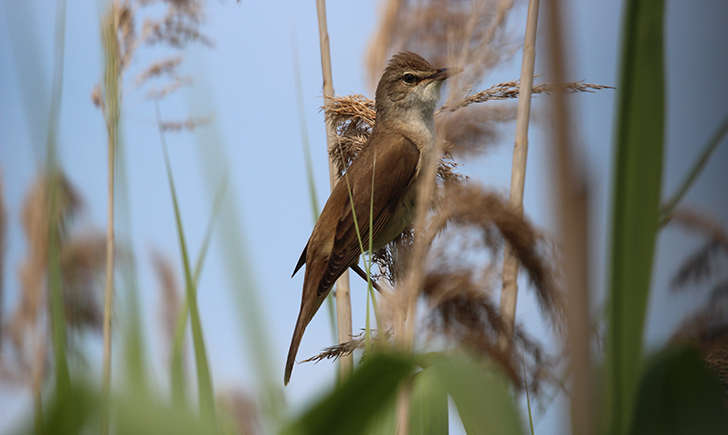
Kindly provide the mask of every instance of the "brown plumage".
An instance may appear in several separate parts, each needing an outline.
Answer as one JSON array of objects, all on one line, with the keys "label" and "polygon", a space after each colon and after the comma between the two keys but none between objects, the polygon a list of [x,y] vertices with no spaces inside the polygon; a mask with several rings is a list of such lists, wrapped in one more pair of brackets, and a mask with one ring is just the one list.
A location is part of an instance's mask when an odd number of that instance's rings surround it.
[{"label": "brown plumage", "polygon": [[352,211],[352,203],[361,237],[366,250],[370,223],[370,206],[372,213],[373,250],[377,250],[396,237],[408,226],[414,210],[414,191],[412,187],[419,173],[422,152],[434,143],[433,116],[441,84],[452,73],[445,69],[437,69],[415,53],[404,52],[394,56],[382,76],[376,92],[376,105],[377,121],[371,135],[362,151],[333,189],[294,270],[294,274],[306,263],[302,300],[287,359],[284,382],[288,383],[297,352],[304,330],[328,294],[337,278],[348,268],[356,264],[361,251]]}]

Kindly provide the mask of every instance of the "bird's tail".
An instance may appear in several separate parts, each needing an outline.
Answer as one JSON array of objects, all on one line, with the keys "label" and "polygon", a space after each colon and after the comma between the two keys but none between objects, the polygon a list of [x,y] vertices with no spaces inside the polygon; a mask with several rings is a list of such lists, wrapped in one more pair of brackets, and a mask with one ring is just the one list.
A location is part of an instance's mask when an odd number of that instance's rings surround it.
[{"label": "bird's tail", "polygon": [[284,385],[287,385],[289,381],[297,353],[304,331],[312,316],[312,315],[308,313],[304,304],[302,304],[295,327],[291,341],[287,358],[284,377]]},{"label": "bird's tail", "polygon": [[307,267],[303,290],[302,294],[301,305],[291,341],[286,364],[284,376],[284,385],[288,384],[302,337],[307,326],[318,310],[328,294],[329,291],[323,292],[318,292],[318,285],[312,281],[310,276],[311,270]]}]

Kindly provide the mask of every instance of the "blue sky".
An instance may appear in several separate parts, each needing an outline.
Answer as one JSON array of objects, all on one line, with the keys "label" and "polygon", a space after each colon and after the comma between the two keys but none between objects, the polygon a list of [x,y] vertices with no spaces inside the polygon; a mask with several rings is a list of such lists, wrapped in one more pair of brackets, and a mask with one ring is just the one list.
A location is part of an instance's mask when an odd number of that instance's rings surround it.
[{"label": "blue sky", "polygon": [[[298,47],[306,121],[313,157],[316,184],[321,207],[329,191],[323,122],[320,59],[314,2],[209,1],[203,30],[214,42],[213,49],[194,44],[186,53],[181,72],[194,78],[194,86],[161,102],[162,118],[176,120],[196,115],[211,116],[231,169],[230,184],[241,217],[234,230],[244,240],[248,255],[238,261],[248,262],[260,299],[272,351],[274,373],[280,378],[299,304],[303,274],[288,278],[312,227],[294,85],[292,39]],[[0,9],[0,83],[0,169],[10,222],[5,278],[5,312],[13,308],[18,299],[17,269],[26,251],[19,213],[22,201],[37,171],[35,148],[43,146],[51,80],[54,10],[47,1],[30,1],[24,6],[4,0]],[[723,53],[728,10],[721,0],[703,1],[699,6],[668,0],[666,21],[667,121],[663,195],[671,194],[726,111],[728,62]],[[156,377],[164,389],[167,380],[159,316],[160,292],[149,261],[151,249],[167,254],[180,272],[176,233],[152,103],[144,98],[147,88],[137,89],[134,73],[125,78],[122,123],[129,183],[132,243],[138,258],[146,337]],[[106,135],[102,117],[89,98],[102,73],[98,1],[76,0],[67,5],[65,68],[59,137],[60,162],[84,198],[86,208],[77,225],[79,230],[104,228],[106,216]],[[576,142],[592,191],[592,283],[597,307],[604,289],[612,160],[612,135],[616,91],[571,96]],[[215,238],[200,283],[199,302],[214,382],[219,391],[232,384],[252,390],[255,378],[250,351],[240,333],[239,313],[225,272],[220,240]],[[621,1],[567,1],[569,79],[617,85]],[[378,18],[377,2],[329,2],[327,7],[335,93],[371,95],[365,81],[363,55]],[[667,229],[660,235],[646,338],[651,348],[664,341],[701,299],[692,294],[669,294],[668,282],[677,264],[701,241],[679,230]],[[171,133],[167,137],[189,247],[196,256],[210,212],[210,193],[201,170],[206,146],[194,133]],[[549,178],[549,123],[547,97],[536,96],[525,190],[525,213],[537,226],[553,231]],[[684,202],[728,223],[728,197],[725,193],[728,147],[720,147]],[[492,189],[507,193],[515,123],[504,123],[500,143],[484,156],[463,162],[463,172]],[[324,362],[295,366],[291,384],[285,390],[294,410],[333,385],[334,365]],[[330,343],[328,320],[323,309],[307,328],[298,358],[315,354]],[[517,319],[541,339],[549,340],[533,298],[521,291]],[[558,433],[564,411],[561,398],[535,415],[537,433]],[[25,390],[0,390],[0,404],[16,419],[30,403]],[[484,79],[484,86],[519,77],[520,52]],[[352,300],[354,330],[364,327],[364,287],[353,278]],[[161,50],[142,50],[130,66],[136,73],[166,53]],[[525,21],[525,7],[516,7],[508,28],[520,33]],[[91,363],[101,361],[99,340],[87,340]],[[542,44],[537,49],[537,75],[545,71]]]}]

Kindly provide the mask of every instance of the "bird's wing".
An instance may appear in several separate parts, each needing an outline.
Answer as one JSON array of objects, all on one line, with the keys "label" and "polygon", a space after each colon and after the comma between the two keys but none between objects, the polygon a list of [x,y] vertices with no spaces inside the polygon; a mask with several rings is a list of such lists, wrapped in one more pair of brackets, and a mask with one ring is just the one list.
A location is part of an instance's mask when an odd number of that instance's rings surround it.
[{"label": "bird's wing", "polygon": [[[306,267],[301,306],[289,349],[283,383],[288,383],[303,332],[323,301],[334,282],[350,265],[354,264],[361,251],[354,221],[355,215],[363,245],[368,243],[370,206],[372,214],[372,230],[374,238],[384,229],[416,174],[420,154],[414,143],[400,135],[385,135],[375,132],[370,139],[368,146],[349,168],[347,177],[348,183],[343,179],[339,180],[326,203],[295,269],[301,268],[305,258]],[[375,176],[375,188],[372,196],[372,180]],[[351,213],[353,201],[355,213]],[[374,155],[377,163],[372,164]]]},{"label": "bird's wing", "polygon": [[[371,214],[373,240],[386,227],[414,177],[421,153],[414,143],[400,134],[379,135],[372,136],[369,146],[362,152],[369,154],[356,159],[350,167],[345,179],[339,180],[331,196],[339,198],[344,197],[346,201],[338,201],[339,204],[345,203],[343,209],[338,210],[339,218],[326,268],[317,287],[319,292],[327,292],[336,280],[351,264],[355,262],[361,251],[357,234],[357,226],[365,251],[368,247],[370,219]],[[351,203],[356,213],[356,227]],[[374,190],[372,195],[372,180],[374,176]]]}]

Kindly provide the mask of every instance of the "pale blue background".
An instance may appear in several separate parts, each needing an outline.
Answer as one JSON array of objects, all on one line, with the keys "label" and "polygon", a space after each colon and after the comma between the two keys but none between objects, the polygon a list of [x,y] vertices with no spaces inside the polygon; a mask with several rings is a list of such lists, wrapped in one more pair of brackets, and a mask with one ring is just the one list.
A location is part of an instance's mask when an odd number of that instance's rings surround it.
[{"label": "pale blue background", "polygon": [[[161,103],[164,119],[180,119],[213,106],[233,173],[231,181],[242,216],[238,228],[247,243],[271,342],[276,376],[280,375],[300,300],[302,274],[288,278],[312,225],[294,89],[292,37],[299,49],[307,125],[312,146],[316,184],[322,206],[329,190],[325,150],[319,49],[314,2],[237,2],[209,1],[203,31],[216,43],[213,49],[192,45],[180,70],[196,79],[197,92],[183,91]],[[33,149],[44,145],[52,65],[54,2],[37,0],[21,6],[13,0],[3,0],[0,14],[0,170],[10,219],[5,275],[5,314],[18,302],[17,270],[26,250],[19,213],[22,199],[36,174],[38,158]],[[727,8],[722,0],[692,2],[668,1],[666,18],[667,136],[664,181],[665,196],[672,192],[720,120],[726,115],[728,64],[725,54]],[[176,234],[153,108],[130,75],[124,80],[123,139],[126,145],[134,247],[138,256],[145,331],[156,380],[165,389],[167,378],[159,316],[160,292],[148,258],[152,248],[169,255],[180,272]],[[84,197],[86,208],[78,227],[103,229],[106,215],[106,133],[100,112],[91,104],[90,93],[103,74],[99,30],[99,5],[93,0],[68,1],[65,68],[59,137],[61,164]],[[594,240],[591,275],[595,296],[604,293],[612,153],[612,134],[616,91],[601,91],[592,95],[573,95],[574,138],[592,188],[592,232]],[[200,308],[215,387],[219,390],[235,385],[250,391],[254,384],[252,361],[240,339],[239,313],[231,300],[218,243],[214,238],[199,290]],[[570,79],[616,86],[621,2],[572,0],[565,3]],[[336,94],[368,93],[363,72],[363,55],[379,14],[375,2],[330,1],[327,9]],[[650,349],[663,342],[686,315],[702,301],[701,293],[671,294],[667,284],[678,263],[702,241],[680,230],[668,229],[660,235],[646,339]],[[196,135],[185,133],[167,135],[189,245],[194,257],[201,242],[211,206],[199,169]],[[525,192],[525,212],[538,226],[554,230],[549,183],[548,108],[545,97],[536,96]],[[725,193],[728,146],[718,150],[684,202],[713,213],[723,225],[728,224],[728,197]],[[503,124],[501,143],[483,157],[464,163],[464,173],[496,190],[508,191],[511,151],[515,123]],[[285,392],[294,411],[330,387],[335,376],[332,363],[298,365]],[[0,391],[0,428],[9,428],[31,409],[28,391],[3,387]],[[328,319],[322,310],[309,325],[298,358],[315,354],[330,343]],[[535,409],[536,433],[562,433],[566,409],[563,395],[544,409]],[[518,308],[518,320],[539,337],[549,340],[533,298],[522,290]],[[519,77],[520,53],[485,79],[484,86]],[[364,327],[364,293],[361,283],[353,279],[352,297],[354,330]],[[137,72],[166,52],[146,50],[135,57],[132,67]],[[522,33],[526,7],[518,7],[510,17],[509,29]],[[98,370],[101,348],[97,338],[87,340],[90,362]],[[541,43],[537,52],[537,74],[545,71]],[[31,95],[23,96],[18,80],[33,83]],[[196,100],[201,91],[207,101],[190,109]],[[34,115],[26,117],[26,103]]]}]

